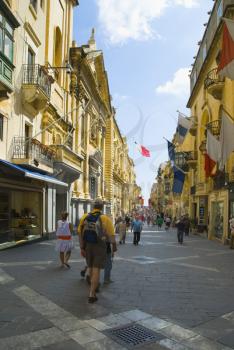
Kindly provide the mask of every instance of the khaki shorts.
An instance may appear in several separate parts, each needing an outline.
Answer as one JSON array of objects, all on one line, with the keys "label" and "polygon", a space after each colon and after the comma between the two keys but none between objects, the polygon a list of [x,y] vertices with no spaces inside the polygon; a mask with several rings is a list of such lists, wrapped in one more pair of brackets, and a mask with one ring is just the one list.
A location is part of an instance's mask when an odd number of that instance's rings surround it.
[{"label": "khaki shorts", "polygon": [[86,249],[85,247],[86,255],[86,262],[88,267],[91,268],[93,267],[102,269],[105,267],[107,250],[106,243],[102,242],[98,242],[100,243],[86,243]]}]

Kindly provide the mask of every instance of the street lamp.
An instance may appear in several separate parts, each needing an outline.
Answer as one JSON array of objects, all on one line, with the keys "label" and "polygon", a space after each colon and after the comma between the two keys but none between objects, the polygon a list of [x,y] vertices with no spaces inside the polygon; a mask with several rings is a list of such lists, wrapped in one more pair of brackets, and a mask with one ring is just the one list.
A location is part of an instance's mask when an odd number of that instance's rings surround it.
[{"label": "street lamp", "polygon": [[64,61],[66,62],[65,66],[50,66],[44,67],[48,70],[50,70],[65,69],[67,74],[71,74],[73,71],[73,69],[69,61]]}]

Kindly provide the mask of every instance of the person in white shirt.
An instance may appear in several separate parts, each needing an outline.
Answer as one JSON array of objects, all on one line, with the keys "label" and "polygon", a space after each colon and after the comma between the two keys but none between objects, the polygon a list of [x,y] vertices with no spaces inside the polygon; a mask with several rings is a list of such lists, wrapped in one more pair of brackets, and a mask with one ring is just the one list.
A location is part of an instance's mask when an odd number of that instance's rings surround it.
[{"label": "person in white shirt", "polygon": [[68,263],[71,253],[72,248],[73,250],[74,244],[72,238],[72,225],[69,223],[68,218],[68,214],[69,213],[65,212],[61,214],[61,220],[58,220],[56,234],[57,238],[56,249],[60,253],[61,267],[65,267],[70,268],[70,266]]}]

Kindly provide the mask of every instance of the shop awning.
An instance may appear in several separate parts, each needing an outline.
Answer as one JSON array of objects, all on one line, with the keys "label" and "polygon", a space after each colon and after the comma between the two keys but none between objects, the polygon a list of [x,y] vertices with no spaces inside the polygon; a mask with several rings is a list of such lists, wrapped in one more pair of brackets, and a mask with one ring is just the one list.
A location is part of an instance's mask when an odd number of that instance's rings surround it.
[{"label": "shop awning", "polygon": [[2,171],[4,172],[6,176],[9,172],[13,175],[20,175],[28,178],[32,178],[37,180],[49,183],[53,183],[53,184],[65,187],[68,187],[68,184],[57,179],[51,176],[46,175],[26,169],[18,165],[9,162],[5,160],[0,160],[0,172]]}]

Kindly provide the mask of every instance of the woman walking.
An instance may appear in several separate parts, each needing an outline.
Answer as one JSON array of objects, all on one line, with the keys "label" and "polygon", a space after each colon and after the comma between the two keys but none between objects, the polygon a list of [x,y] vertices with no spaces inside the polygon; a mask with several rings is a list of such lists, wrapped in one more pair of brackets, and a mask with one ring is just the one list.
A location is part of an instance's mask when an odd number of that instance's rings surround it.
[{"label": "woman walking", "polygon": [[70,268],[70,266],[68,263],[71,253],[72,248],[73,249],[74,245],[71,232],[72,232],[72,224],[69,223],[68,218],[68,214],[69,213],[65,212],[61,214],[61,220],[58,220],[56,234],[57,238],[56,249],[60,254],[61,267],[65,267]]}]

